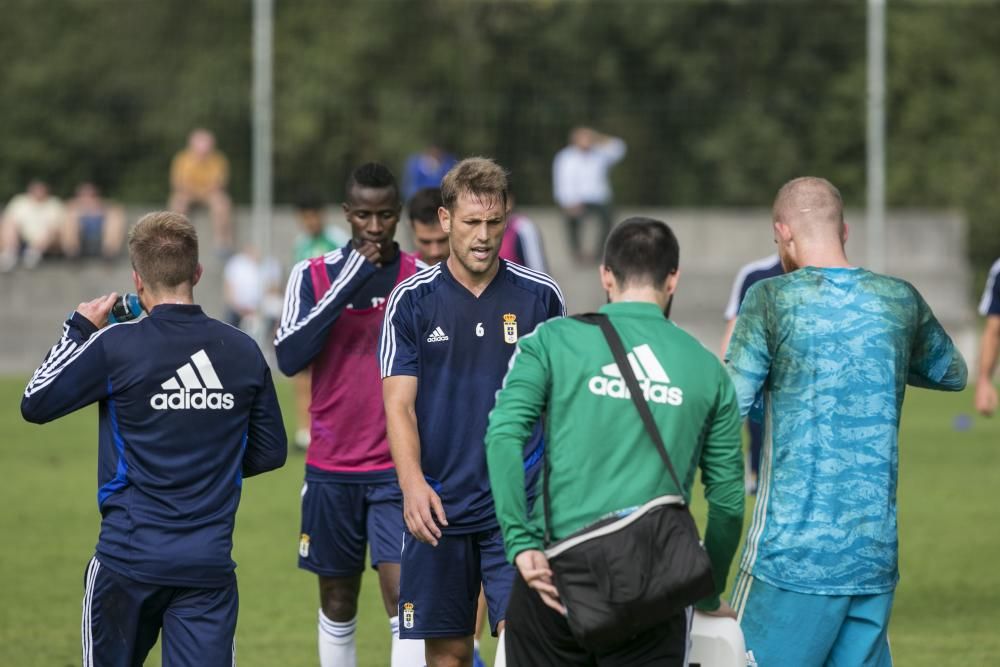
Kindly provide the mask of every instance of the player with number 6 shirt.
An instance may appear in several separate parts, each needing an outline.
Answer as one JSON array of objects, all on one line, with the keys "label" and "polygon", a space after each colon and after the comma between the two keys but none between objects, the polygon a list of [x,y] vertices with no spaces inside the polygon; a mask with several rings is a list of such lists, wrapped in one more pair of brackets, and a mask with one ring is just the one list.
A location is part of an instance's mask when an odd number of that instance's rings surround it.
[{"label": "player with number 6 shirt", "polygon": [[[427,667],[445,664],[471,665],[477,596],[481,582],[485,590],[493,634],[500,633],[515,570],[506,561],[487,474],[484,441],[488,417],[518,339],[531,333],[540,322],[566,314],[562,294],[550,276],[498,259],[506,223],[507,181],[505,170],[489,159],[469,158],[454,166],[442,183],[441,225],[449,235],[450,258],[399,284],[390,297],[380,344],[381,373],[390,445],[404,499],[405,536],[401,564],[400,599],[401,637],[425,639]],[[523,449],[526,476],[537,481],[542,443],[538,427]],[[505,664],[502,649],[495,664]]]}]

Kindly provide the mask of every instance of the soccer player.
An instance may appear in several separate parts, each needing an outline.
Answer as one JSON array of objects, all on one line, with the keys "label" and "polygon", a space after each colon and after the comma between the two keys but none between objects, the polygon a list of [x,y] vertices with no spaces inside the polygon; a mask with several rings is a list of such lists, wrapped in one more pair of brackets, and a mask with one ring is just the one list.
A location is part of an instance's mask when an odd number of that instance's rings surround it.
[{"label": "soccer player", "polygon": [[[724,315],[727,322],[721,345],[721,356],[724,358],[736,321],[740,307],[747,292],[752,285],[759,281],[782,274],[783,270],[778,255],[774,254],[749,263],[741,267],[734,281]],[[763,438],[763,424],[757,419],[751,418],[746,420],[750,443],[748,479],[744,482],[747,494],[755,494],[759,472],[760,455]]]},{"label": "soccer player", "polygon": [[384,606],[390,619],[394,666],[416,664],[409,656],[421,656],[422,646],[398,642],[397,610],[401,537],[403,533],[402,500],[388,446],[376,352],[387,299],[393,287],[425,266],[413,256],[402,252],[393,240],[401,211],[400,195],[395,176],[383,165],[369,162],[355,169],[347,182],[344,212],[353,234],[350,245],[294,266],[286,291],[283,319],[274,341],[279,368],[288,376],[312,365],[311,439],[307,450],[298,566],[318,575],[320,602],[318,633],[321,667],[356,666],[355,634],[358,596],[365,563],[366,542],[370,546],[372,567],[377,569]]},{"label": "soccer player", "polygon": [[774,233],[785,275],[757,283],[747,293],[728,350],[727,361],[744,416],[763,390],[767,427],[756,506],[733,595],[748,649],[758,665],[836,665],[891,666],[887,630],[898,572],[896,501],[899,420],[906,384],[956,392],[966,386],[966,363],[917,291],[908,283],[851,265],[844,251],[847,234],[840,194],[826,179],[808,177],[792,180],[779,190],[773,207]]},{"label": "soccer player", "polygon": [[[428,667],[471,665],[477,596],[482,583],[487,597],[492,633],[500,632],[515,570],[506,562],[487,475],[484,442],[487,420],[516,342],[542,322],[565,313],[560,290],[550,277],[499,259],[498,254],[505,227],[507,183],[505,171],[490,159],[472,158],[458,163],[442,180],[441,225],[449,235],[450,258],[400,284],[390,298],[380,345],[380,359],[390,444],[404,498],[404,515],[407,529],[403,543],[400,590],[402,637],[425,638]],[[541,440],[538,428],[525,446],[525,468],[537,477]],[[502,649],[495,664],[504,665]]]},{"label": "soccer player", "polygon": [[239,602],[231,551],[235,517],[244,478],[280,467],[287,456],[285,431],[267,363],[252,337],[207,316],[193,301],[193,287],[201,276],[196,232],[188,220],[179,214],[163,212],[145,215],[131,231],[128,243],[136,289],[148,318],[105,327],[116,293],[80,305],[63,326],[63,335],[28,382],[20,408],[25,420],[44,423],[96,402],[99,406],[98,503],[102,518],[98,547],[86,570],[82,625],[83,665],[141,665],[162,631],[162,663],[168,665],[227,667],[236,663],[234,636]]},{"label": "soccer player", "polygon": [[983,416],[992,416],[998,406],[997,391],[993,383],[1000,347],[1000,279],[1000,258],[991,267],[985,289],[979,307],[979,312],[986,320],[980,343],[980,353],[975,398],[975,407]]},{"label": "soccer player", "polygon": [[417,191],[408,203],[408,213],[415,245],[418,255],[427,265],[431,266],[447,259],[449,253],[448,236],[441,226],[438,214],[442,204],[441,199],[441,190],[437,187],[427,187]]}]

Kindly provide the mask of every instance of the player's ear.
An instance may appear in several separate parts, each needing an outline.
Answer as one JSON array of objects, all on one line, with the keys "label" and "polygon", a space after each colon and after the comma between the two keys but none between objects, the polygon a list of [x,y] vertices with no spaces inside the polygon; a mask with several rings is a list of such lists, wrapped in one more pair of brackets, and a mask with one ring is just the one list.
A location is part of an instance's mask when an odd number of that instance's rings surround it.
[{"label": "player's ear", "polygon": [[606,293],[610,294],[616,286],[616,281],[613,272],[603,264],[599,264],[599,275],[602,287]]},{"label": "player's ear", "polygon": [[792,234],[789,225],[779,221],[775,221],[773,224],[775,236],[775,241],[779,243],[788,243],[791,239]]},{"label": "player's ear", "polygon": [[842,244],[846,245],[849,235],[849,227],[848,223],[844,222],[842,226],[841,237]]},{"label": "player's ear", "polygon": [[665,283],[665,291],[668,296],[672,296],[676,292],[680,274],[680,270],[678,267],[674,272],[667,276]]},{"label": "player's ear", "polygon": [[136,294],[141,295],[144,287],[142,279],[137,272],[133,269],[131,273],[133,283],[136,289]]},{"label": "player's ear", "polygon": [[195,272],[192,279],[192,287],[196,285],[199,281],[202,276],[203,272],[203,266],[199,263],[196,268]]},{"label": "player's ear", "polygon": [[446,207],[442,206],[438,210],[438,214],[439,222],[444,232],[450,234],[451,230],[451,215],[449,210]]}]

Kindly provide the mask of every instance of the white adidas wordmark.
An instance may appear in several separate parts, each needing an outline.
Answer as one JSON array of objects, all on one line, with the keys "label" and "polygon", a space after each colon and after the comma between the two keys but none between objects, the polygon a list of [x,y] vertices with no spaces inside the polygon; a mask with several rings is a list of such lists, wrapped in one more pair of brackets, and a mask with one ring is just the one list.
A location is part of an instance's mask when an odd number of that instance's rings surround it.
[{"label": "white adidas wordmark", "polygon": [[433,331],[429,337],[427,338],[427,342],[441,342],[449,340],[449,336],[445,334],[442,328],[438,325]]},{"label": "white adidas wordmark", "polygon": [[[681,388],[669,386],[671,380],[647,343],[634,348],[626,356],[647,401],[677,406],[683,403],[683,392]],[[623,399],[630,399],[631,395],[622,377],[621,371],[616,362],[602,367],[600,375],[593,376],[588,383],[589,390],[595,395]]]},{"label": "white adidas wordmark", "polygon": [[191,363],[186,363],[176,370],[177,377],[172,377],[161,384],[161,388],[167,392],[154,394],[150,400],[151,407],[158,410],[177,409],[231,409],[234,404],[234,394],[221,392],[223,386],[205,350],[200,350],[191,357]]}]

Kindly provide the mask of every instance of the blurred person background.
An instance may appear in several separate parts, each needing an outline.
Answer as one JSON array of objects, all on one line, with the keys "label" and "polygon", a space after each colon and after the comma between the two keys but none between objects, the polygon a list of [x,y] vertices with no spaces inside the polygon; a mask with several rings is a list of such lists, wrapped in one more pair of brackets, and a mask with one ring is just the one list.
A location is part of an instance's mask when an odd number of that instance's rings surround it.
[{"label": "blurred person background", "polygon": [[431,187],[439,187],[444,176],[457,162],[456,157],[435,143],[431,143],[418,152],[409,156],[406,161],[403,173],[403,193],[404,201],[408,201],[421,189]]},{"label": "blurred person background", "polygon": [[0,272],[11,271],[20,259],[26,269],[34,269],[46,254],[60,254],[64,251],[63,240],[63,228],[65,220],[65,209],[60,199],[50,193],[48,184],[38,179],[29,182],[26,191],[13,197],[4,209],[0,227]]},{"label": "blurred person background", "polygon": [[114,260],[122,253],[126,230],[126,221],[123,207],[113,202],[103,199],[97,186],[91,182],[83,182],[77,186],[74,197],[66,205],[66,219],[63,234],[63,248],[67,257],[98,257],[108,260]]},{"label": "blurred person background", "polygon": [[281,314],[283,278],[280,264],[272,257],[263,257],[259,249],[252,243],[248,243],[237,253],[231,256],[226,262],[223,274],[223,290],[227,310],[224,321],[243,330],[259,340],[272,337]]},{"label": "blurred person background", "polygon": [[[569,144],[557,153],[553,162],[553,188],[555,201],[564,211],[570,250],[578,261],[595,261],[600,257],[604,240],[611,231],[613,212],[612,207],[613,195],[609,177],[609,169],[625,157],[627,146],[622,139],[601,133],[589,127],[579,126],[570,131]],[[596,218],[599,224],[595,251],[586,254],[581,247],[580,228],[585,219],[592,216]]]},{"label": "blurred person background", "polygon": [[229,164],[224,154],[216,148],[214,134],[203,128],[197,128],[189,134],[186,147],[174,156],[170,170],[171,195],[168,206],[172,211],[187,215],[192,206],[200,205],[208,207],[211,217],[214,242],[218,251],[224,254],[232,250],[234,239],[231,215],[231,201],[227,191],[229,176]]},{"label": "blurred person background", "polygon": [[434,186],[420,189],[410,198],[407,207],[411,234],[415,248],[421,260],[430,266],[445,260],[449,256],[450,250],[447,233],[442,229],[438,214],[439,210],[443,205],[440,187]]}]

